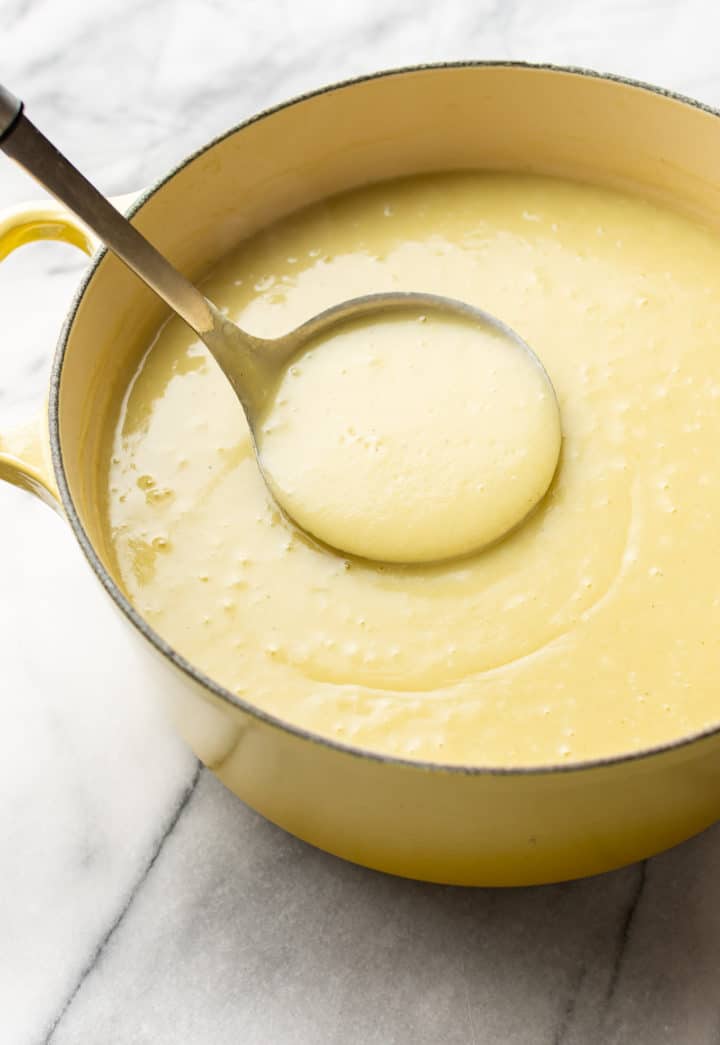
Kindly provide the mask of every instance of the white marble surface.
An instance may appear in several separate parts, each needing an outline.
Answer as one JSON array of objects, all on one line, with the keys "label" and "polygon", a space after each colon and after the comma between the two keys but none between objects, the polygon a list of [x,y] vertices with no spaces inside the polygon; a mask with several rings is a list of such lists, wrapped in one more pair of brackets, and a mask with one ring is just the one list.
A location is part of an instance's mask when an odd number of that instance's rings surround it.
[{"label": "white marble surface", "polygon": [[[439,888],[398,881],[342,864],[290,838],[249,811],[200,767],[155,712],[129,640],[106,606],[63,523],[27,496],[4,487],[0,502],[0,1043],[10,1045],[89,1043],[381,1045],[396,1043],[704,1045],[720,1041],[720,828],[643,865],[577,884],[509,892]],[[332,79],[411,62],[476,57],[511,57],[581,64],[645,78],[720,104],[718,0],[359,0],[351,5],[311,0],[114,0],[0,0],[0,74],[27,101],[33,115],[108,192],[130,191],[151,180],[205,139],[257,109]],[[32,246],[8,259],[1,268],[0,424],[21,418],[43,393],[53,341],[84,260],[66,246]],[[25,177],[0,158],[0,207],[36,193]]]}]

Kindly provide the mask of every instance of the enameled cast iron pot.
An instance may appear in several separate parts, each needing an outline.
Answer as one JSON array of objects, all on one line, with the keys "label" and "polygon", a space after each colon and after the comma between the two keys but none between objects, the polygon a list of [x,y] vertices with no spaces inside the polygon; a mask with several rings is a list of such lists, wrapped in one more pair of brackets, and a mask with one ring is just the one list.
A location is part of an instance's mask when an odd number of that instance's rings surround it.
[{"label": "enameled cast iron pot", "polygon": [[[646,856],[685,839],[720,817],[720,693],[717,728],[630,756],[543,769],[447,767],[376,755],[321,738],[267,714],[213,682],[180,656],[133,609],[116,583],[99,521],[96,466],[112,396],[163,318],[163,305],[112,256],[96,254],[67,317],[55,357],[47,418],[0,441],[0,476],[35,492],[63,512],[98,579],[146,651],[148,670],[178,729],[199,756],[245,802],[292,833],[339,856],[383,871],[440,882],[489,885],[540,883],[596,873]],[[531,170],[635,187],[647,196],[665,198],[708,219],[720,215],[720,115],[689,100],[644,85],[570,69],[492,63],[410,68],[327,88],[255,117],[202,149],[133,203],[129,211],[139,228],[191,278],[198,278],[246,235],[294,209],[358,184],[413,172],[468,168]],[[0,257],[30,238],[59,238],[93,250],[88,234],[56,206],[17,209],[0,220]]]}]

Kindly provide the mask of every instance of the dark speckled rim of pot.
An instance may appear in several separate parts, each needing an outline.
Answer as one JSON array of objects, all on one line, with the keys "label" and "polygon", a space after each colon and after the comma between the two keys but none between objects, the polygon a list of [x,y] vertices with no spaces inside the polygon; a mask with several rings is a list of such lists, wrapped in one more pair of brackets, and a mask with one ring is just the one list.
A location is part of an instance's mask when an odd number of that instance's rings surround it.
[{"label": "dark speckled rim of pot", "polygon": [[[72,326],[80,305],[107,250],[102,248],[94,257],[76,293],[60,333],[52,368],[48,408],[50,442],[53,466],[64,510],[78,543],[104,589],[138,632],[178,669],[222,701],[255,718],[305,740],[360,758],[430,772],[476,776],[542,776],[558,773],[572,773],[637,761],[687,746],[720,733],[720,722],[716,725],[661,745],[603,758],[547,765],[502,767],[447,764],[400,758],[341,743],[297,726],[238,697],[194,666],[148,625],[123,594],[102,563],[78,516],[67,482],[59,433],[59,399],[62,368]],[[230,136],[260,120],[312,98],[368,81],[433,70],[472,68],[512,68],[553,72],[613,82],[668,98],[717,117],[720,111],[686,96],[637,80],[578,67],[516,61],[489,60],[423,64],[382,71],[338,82],[304,94],[265,110],[233,127],[191,154],[139,196],[127,212],[130,218],[160,189],[188,164]]]}]

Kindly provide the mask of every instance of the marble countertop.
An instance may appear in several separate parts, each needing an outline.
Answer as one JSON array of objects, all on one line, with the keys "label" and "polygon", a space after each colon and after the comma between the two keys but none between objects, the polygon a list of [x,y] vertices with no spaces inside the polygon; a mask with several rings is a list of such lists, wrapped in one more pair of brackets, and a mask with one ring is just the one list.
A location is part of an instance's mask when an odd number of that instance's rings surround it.
[{"label": "marble countertop", "polygon": [[[594,1045],[598,1043],[706,1045],[720,1040],[720,827],[647,863],[584,882],[516,891],[462,890],[400,881],[342,863],[291,838],[247,809],[198,764],[156,713],[128,634],[117,628],[64,523],[27,495],[4,487],[0,491],[0,1042],[4,1045],[89,1043],[175,1045],[394,1045]],[[333,79],[412,62],[468,58],[521,58],[586,65],[653,81],[720,104],[717,0],[360,0],[351,6],[311,0],[103,0],[4,0],[0,7],[0,68],[3,80],[26,100],[33,116],[108,193],[128,192],[149,182],[203,141],[260,108]],[[26,415],[43,395],[54,339],[84,262],[69,246],[33,244],[9,258],[1,267],[0,421],[4,426]],[[0,157],[0,207],[37,194],[25,176]]]}]

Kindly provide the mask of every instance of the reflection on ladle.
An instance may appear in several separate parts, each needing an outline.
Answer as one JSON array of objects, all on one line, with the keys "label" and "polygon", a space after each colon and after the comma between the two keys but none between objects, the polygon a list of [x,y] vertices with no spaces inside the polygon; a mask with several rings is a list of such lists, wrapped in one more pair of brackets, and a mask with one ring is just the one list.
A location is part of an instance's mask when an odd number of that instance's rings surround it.
[{"label": "reflection on ladle", "polygon": [[[336,305],[279,338],[262,339],[245,332],[226,318],[89,183],[25,117],[22,103],[0,85],[0,147],[81,220],[198,334],[226,375],[244,409],[263,476],[283,511],[307,533],[337,550],[380,561],[415,563],[449,558],[486,547],[516,527],[546,494],[557,464],[561,438],[558,406],[551,381],[535,354],[513,330],[488,313],[449,298],[419,293],[382,293],[352,299]],[[358,461],[348,450],[337,427],[350,424],[351,399],[327,382],[340,352],[357,356],[358,339],[374,344],[380,336],[390,363],[382,385],[361,376],[352,386],[355,405],[367,406],[367,420],[357,420],[384,449],[384,461]],[[458,403],[469,397],[475,405],[472,430],[449,435],[438,428],[432,408],[443,368],[460,365],[475,344],[472,381],[460,370],[455,384]],[[406,367],[392,351],[392,338],[405,343],[408,337],[420,341],[425,351]],[[410,411],[415,423],[398,427],[393,401],[418,396]],[[420,431],[448,449],[444,459],[413,444]],[[290,365],[303,362],[294,372],[302,378],[289,393],[287,386]],[[280,410],[284,426],[270,423]],[[285,437],[277,439],[278,427],[285,427]]]}]

